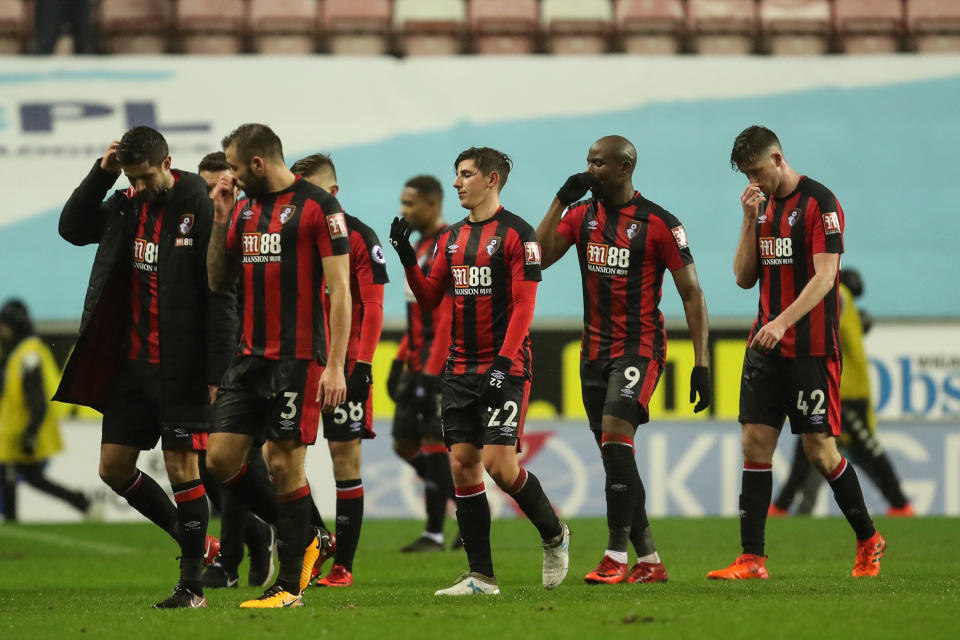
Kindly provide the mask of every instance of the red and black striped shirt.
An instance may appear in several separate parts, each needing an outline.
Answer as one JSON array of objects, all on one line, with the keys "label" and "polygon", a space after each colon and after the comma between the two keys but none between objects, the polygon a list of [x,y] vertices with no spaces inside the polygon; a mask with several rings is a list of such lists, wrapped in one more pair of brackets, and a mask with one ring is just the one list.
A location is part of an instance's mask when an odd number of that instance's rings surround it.
[{"label": "red and black striped shirt", "polygon": [[[386,262],[382,247],[376,234],[369,226],[350,214],[346,214],[350,245],[350,277],[352,317],[346,357],[346,365],[348,370],[352,369],[352,364],[359,360],[371,363],[381,333],[383,321],[383,287],[389,280],[386,268]],[[330,305],[329,292],[325,297],[325,312],[329,318]]]},{"label": "red and black striped shirt", "polygon": [[609,209],[601,202],[593,198],[573,204],[567,209],[557,229],[568,243],[576,246],[580,265],[584,308],[581,359],[610,360],[626,355],[664,359],[666,354],[666,335],[663,317],[660,307],[664,270],[675,271],[693,262],[685,230],[677,218],[637,192],[631,201],[616,209]]},{"label": "red and black striped shirt", "polygon": [[[748,339],[748,344],[759,329],[774,319],[794,301],[815,273],[813,255],[820,253],[843,253],[844,214],[834,194],[822,184],[803,176],[794,192],[783,198],[774,198],[761,206],[756,226],[756,235],[760,293],[758,314]],[[812,310],[786,331],[773,353],[782,357],[813,356],[839,357],[839,295],[838,282],[836,278],[832,289]]]},{"label": "red and black striped shirt", "polygon": [[[473,222],[466,218],[450,226],[438,235],[436,252],[429,276],[429,280],[440,280],[452,292],[453,306],[451,329],[451,344],[446,370],[456,375],[486,372],[506,341],[508,325],[514,312],[514,283],[519,281],[536,282],[541,281],[540,246],[534,229],[520,217],[502,208],[493,217],[481,222]],[[516,354],[503,354],[513,361],[511,375],[530,376],[532,363],[528,327]]]},{"label": "red and black striped shirt", "polygon": [[[131,295],[131,330],[128,337],[127,356],[129,360],[138,362],[156,364],[160,362],[159,337],[159,307],[158,303],[159,285],[158,275],[160,235],[163,222],[164,205],[160,203],[152,205],[145,201],[139,201],[137,228],[132,247]],[[131,186],[126,192],[127,199],[137,199],[137,191]],[[179,181],[180,173],[173,169],[175,184]]]},{"label": "red and black striped shirt", "polygon": [[[428,375],[437,376],[441,373],[449,351],[452,308],[452,297],[447,295],[438,307],[428,310],[420,306],[405,280],[407,300],[407,329],[401,342],[398,358],[404,361],[410,371],[417,372],[422,371]],[[421,237],[415,247],[419,266],[424,273],[429,273],[434,262],[437,234],[426,237]]]},{"label": "red and black striped shirt", "polygon": [[260,199],[242,199],[235,206],[227,239],[227,249],[242,256],[243,329],[239,350],[239,354],[259,356],[269,359],[315,359],[325,364],[327,353],[327,342],[322,295],[322,258],[350,253],[349,232],[343,211],[334,196],[297,176],[297,180],[288,188]]}]

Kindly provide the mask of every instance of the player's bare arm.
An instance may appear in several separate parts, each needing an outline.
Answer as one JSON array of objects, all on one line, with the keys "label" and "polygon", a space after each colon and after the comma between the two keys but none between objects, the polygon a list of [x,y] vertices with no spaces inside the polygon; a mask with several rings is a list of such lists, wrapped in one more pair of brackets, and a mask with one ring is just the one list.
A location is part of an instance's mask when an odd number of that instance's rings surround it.
[{"label": "player's bare arm", "polygon": [[344,373],[345,359],[351,324],[351,297],[349,281],[349,254],[323,257],[322,261],[323,271],[330,294],[330,315],[329,319],[330,335],[326,365],[320,379],[317,399],[321,404],[321,411],[330,412],[346,400],[346,382]]},{"label": "player's bare arm", "polygon": [[778,344],[787,330],[808,313],[821,301],[834,286],[836,279],[840,261],[840,253],[818,253],[813,256],[813,260],[815,272],[794,301],[778,316],[759,330],[750,346],[762,352],[768,352]]},{"label": "player's bare arm", "polygon": [[759,278],[759,267],[757,258],[755,228],[759,214],[760,205],[767,200],[758,183],[750,183],[741,195],[741,201],[743,212],[743,220],[734,260],[734,271],[737,283],[741,288],[748,289],[752,288]]},{"label": "player's bare arm", "polygon": [[569,247],[568,242],[557,230],[566,206],[555,197],[552,202],[544,218],[537,228],[537,234],[541,247],[541,268],[545,269],[560,259],[565,253]]},{"label": "player's bare arm", "polygon": [[695,357],[694,370],[691,376],[691,385],[690,402],[694,402],[699,395],[699,400],[694,408],[696,413],[707,408],[711,401],[711,388],[708,368],[709,364],[708,346],[709,328],[708,313],[704,295],[700,286],[695,266],[691,263],[672,272],[673,279],[684,306],[686,320],[693,344]]},{"label": "player's bare arm", "polygon": [[236,202],[235,190],[236,180],[234,176],[229,174],[222,176],[211,192],[210,196],[214,203],[214,215],[213,224],[208,245],[207,256],[208,283],[211,290],[218,293],[225,293],[230,290],[240,271],[240,265],[239,256],[231,255],[226,246],[226,239],[231,214]]}]

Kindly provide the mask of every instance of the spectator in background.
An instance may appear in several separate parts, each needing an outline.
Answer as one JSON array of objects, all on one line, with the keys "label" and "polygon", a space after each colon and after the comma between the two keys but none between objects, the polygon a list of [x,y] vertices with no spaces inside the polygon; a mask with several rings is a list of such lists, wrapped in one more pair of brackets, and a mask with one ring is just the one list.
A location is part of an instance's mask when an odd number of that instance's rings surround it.
[{"label": "spectator in background", "polygon": [[[913,507],[903,492],[900,481],[887,454],[876,436],[876,423],[870,389],[869,366],[862,338],[869,330],[872,324],[869,314],[856,306],[854,300],[863,294],[864,286],[859,270],[846,268],[841,270],[839,278],[840,308],[839,330],[843,367],[840,384],[842,434],[837,444],[846,451],[853,462],[862,468],[890,505],[886,515],[890,517],[910,517],[914,515]],[[795,454],[791,472],[779,495],[769,508],[768,515],[776,517],[786,516],[799,490],[803,495],[796,512],[807,515],[811,511],[821,484],[819,474],[811,474],[812,468],[798,446]]]},{"label": "spectator in background", "polygon": [[36,53],[42,55],[53,54],[64,23],[68,23],[72,35],[76,54],[94,54],[93,33],[91,22],[91,0],[35,0],[34,17],[35,21]]},{"label": "spectator in background", "polygon": [[16,484],[18,475],[36,489],[64,501],[86,515],[92,503],[82,492],[68,489],[48,479],[44,472],[48,459],[63,449],[59,426],[59,411],[50,401],[59,379],[59,368],[50,349],[34,333],[34,327],[27,308],[22,301],[11,298],[0,307],[0,478],[4,519],[9,522],[17,521]]}]

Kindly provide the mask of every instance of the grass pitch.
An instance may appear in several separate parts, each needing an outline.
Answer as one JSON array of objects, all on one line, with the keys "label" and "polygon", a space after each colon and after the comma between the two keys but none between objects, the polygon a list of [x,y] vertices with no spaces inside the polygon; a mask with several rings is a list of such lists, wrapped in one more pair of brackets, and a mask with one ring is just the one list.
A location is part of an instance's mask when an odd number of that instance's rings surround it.
[{"label": "grass pitch", "polygon": [[[585,586],[581,577],[599,562],[606,542],[606,526],[602,519],[571,519],[571,570],[565,583],[551,593],[540,587],[540,549],[535,529],[523,519],[500,519],[492,525],[494,561],[502,596],[437,599],[432,592],[450,584],[467,566],[463,552],[400,554],[397,549],[420,534],[420,522],[373,520],[365,522],[354,573],[356,586],[344,589],[309,588],[301,609],[258,611],[238,610],[237,603],[262,592],[250,587],[207,591],[208,610],[155,611],[150,605],[168,595],[176,581],[177,547],[151,524],[0,525],[0,638],[12,640],[79,638],[165,639],[346,638],[591,638],[596,637],[721,638],[955,638],[960,637],[960,568],[954,555],[960,520],[945,518],[876,521],[889,544],[879,579],[850,579],[856,544],[845,520],[796,518],[768,521],[769,581],[721,582],[705,580],[706,571],[729,564],[738,553],[738,523],[731,519],[702,519],[657,519],[653,530],[671,578],[666,585]],[[240,567],[241,585],[246,585],[246,563]]]}]

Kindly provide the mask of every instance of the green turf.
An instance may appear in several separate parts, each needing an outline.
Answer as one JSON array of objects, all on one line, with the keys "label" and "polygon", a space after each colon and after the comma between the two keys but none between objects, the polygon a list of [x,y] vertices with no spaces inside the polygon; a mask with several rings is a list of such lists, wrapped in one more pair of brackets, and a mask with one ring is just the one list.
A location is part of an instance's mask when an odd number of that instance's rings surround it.
[{"label": "green turf", "polygon": [[[581,579],[600,559],[606,541],[605,524],[601,519],[572,519],[572,567],[566,583],[551,593],[540,587],[540,554],[536,532],[526,521],[506,519],[493,522],[494,559],[502,596],[437,599],[432,591],[449,585],[466,565],[462,551],[404,556],[396,548],[418,536],[420,523],[412,521],[366,521],[355,569],[356,586],[348,589],[309,589],[301,610],[239,611],[240,600],[260,594],[256,589],[207,590],[209,609],[198,611],[154,611],[149,606],[167,595],[176,581],[176,547],[150,524],[0,525],[0,638],[13,640],[55,638],[177,639],[334,638],[548,638],[638,637],[649,638],[907,638],[911,640],[960,637],[960,569],[953,554],[960,520],[943,518],[877,521],[889,544],[880,579],[850,579],[854,550],[853,536],[844,520],[795,518],[771,521],[768,526],[769,581],[715,582],[704,579],[707,570],[727,565],[737,554],[738,526],[734,519],[658,519],[653,528],[670,575],[669,583],[660,585],[585,586]],[[245,584],[246,565],[241,566],[241,584]]]}]

